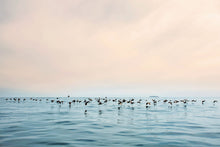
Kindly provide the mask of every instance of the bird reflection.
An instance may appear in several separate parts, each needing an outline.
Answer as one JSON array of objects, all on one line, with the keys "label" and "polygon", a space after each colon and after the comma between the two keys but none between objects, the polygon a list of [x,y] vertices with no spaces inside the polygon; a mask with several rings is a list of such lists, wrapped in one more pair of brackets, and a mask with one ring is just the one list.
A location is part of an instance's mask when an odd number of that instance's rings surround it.
[{"label": "bird reflection", "polygon": [[58,107],[58,111],[60,112],[61,106],[60,104]]},{"label": "bird reflection", "polygon": [[146,106],[146,109],[149,110],[150,108],[150,106]]},{"label": "bird reflection", "polygon": [[102,115],[102,110],[99,110],[99,115]]},{"label": "bird reflection", "polygon": [[121,107],[118,107],[118,116],[122,115],[121,114]]},{"label": "bird reflection", "polygon": [[84,116],[87,117],[87,110],[84,111]]},{"label": "bird reflection", "polygon": [[169,108],[167,109],[172,110],[173,106],[172,108],[172,105],[167,107]]},{"label": "bird reflection", "polygon": [[68,108],[69,112],[71,109],[71,105],[69,105]]}]

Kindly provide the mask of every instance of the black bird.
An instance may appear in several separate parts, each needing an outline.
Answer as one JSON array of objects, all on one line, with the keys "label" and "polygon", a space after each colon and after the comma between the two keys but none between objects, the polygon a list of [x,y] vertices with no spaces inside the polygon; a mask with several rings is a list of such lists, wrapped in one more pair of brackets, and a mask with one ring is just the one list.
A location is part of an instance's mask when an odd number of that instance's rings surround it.
[{"label": "black bird", "polygon": [[59,104],[61,104],[61,101],[59,100],[55,101]]},{"label": "black bird", "polygon": [[165,100],[163,102],[165,103],[169,100]]},{"label": "black bird", "polygon": [[88,101],[86,101],[85,104],[86,105],[90,102]]},{"label": "black bird", "polygon": [[214,99],[213,103],[217,103],[219,101],[215,100]]}]

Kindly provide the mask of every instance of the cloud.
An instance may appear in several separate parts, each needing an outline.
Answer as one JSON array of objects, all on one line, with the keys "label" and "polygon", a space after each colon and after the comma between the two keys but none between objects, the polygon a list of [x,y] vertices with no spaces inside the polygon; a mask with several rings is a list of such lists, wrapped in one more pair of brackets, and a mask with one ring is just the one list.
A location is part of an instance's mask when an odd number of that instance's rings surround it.
[{"label": "cloud", "polygon": [[86,89],[105,87],[114,89],[118,87],[122,88],[131,85],[132,88],[141,89],[137,93],[144,93],[143,91],[152,91],[156,90],[158,85],[163,89],[167,89],[171,92],[172,86],[177,91],[181,89],[191,90],[198,87],[201,91],[205,89],[219,90],[220,60],[219,62],[220,49],[219,37],[220,31],[219,27],[220,21],[219,16],[220,12],[218,8],[219,1],[175,1],[171,0],[163,1],[134,1],[130,0],[126,1],[121,0],[117,1],[108,0],[104,1],[100,0],[88,1],[84,0],[72,1],[50,0],[28,1],[27,0],[15,1],[11,0],[7,1],[1,1],[4,7],[2,11],[4,15],[0,15],[0,87],[4,88],[17,89],[29,91],[44,92],[63,91],[67,89],[71,89],[75,91]]}]

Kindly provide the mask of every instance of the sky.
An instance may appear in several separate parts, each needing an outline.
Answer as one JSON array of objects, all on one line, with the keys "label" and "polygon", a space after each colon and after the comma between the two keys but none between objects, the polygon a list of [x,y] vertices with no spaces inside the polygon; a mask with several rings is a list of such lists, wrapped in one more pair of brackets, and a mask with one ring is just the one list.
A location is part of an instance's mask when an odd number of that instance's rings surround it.
[{"label": "sky", "polygon": [[0,96],[65,96],[69,94],[72,96],[147,96],[151,95],[168,96],[220,96],[220,0],[120,0],[4,0],[0,0]]}]

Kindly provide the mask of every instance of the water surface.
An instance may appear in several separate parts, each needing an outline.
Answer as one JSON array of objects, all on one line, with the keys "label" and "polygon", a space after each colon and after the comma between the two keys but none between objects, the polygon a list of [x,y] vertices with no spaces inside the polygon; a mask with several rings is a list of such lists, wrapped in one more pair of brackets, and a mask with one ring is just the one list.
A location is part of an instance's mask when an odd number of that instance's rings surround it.
[{"label": "water surface", "polygon": [[[34,101],[27,97],[24,102],[22,97],[20,102],[4,98],[0,98],[0,146],[20,147],[33,146],[31,147],[56,146],[142,146],[220,146],[220,103],[218,98],[195,98],[198,102],[191,102],[191,100],[185,104],[181,103],[171,105],[163,102],[164,99],[173,100],[179,98],[156,98],[162,100],[155,105],[151,102],[151,106],[146,108],[146,100],[151,101],[150,98],[142,98],[141,104],[136,102],[140,99],[135,97],[134,104],[126,103],[120,105],[116,102],[112,102],[112,99],[106,103],[100,105],[94,100],[86,105],[83,102],[79,103],[72,103],[70,107],[68,102],[74,100],[83,100],[87,98],[59,98],[59,100],[64,100],[63,104],[52,103],[51,100],[58,100],[55,98],[51,98],[41,97]],[[212,102],[217,99],[217,103]],[[202,100],[206,100],[203,105]]]}]

